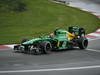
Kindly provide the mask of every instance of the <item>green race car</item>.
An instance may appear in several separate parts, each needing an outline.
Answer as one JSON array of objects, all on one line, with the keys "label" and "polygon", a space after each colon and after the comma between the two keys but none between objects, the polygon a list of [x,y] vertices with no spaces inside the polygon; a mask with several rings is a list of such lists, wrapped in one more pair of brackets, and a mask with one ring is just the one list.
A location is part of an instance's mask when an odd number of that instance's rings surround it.
[{"label": "green race car", "polygon": [[86,49],[88,45],[88,41],[86,37],[85,36],[85,32],[84,28],[76,27],[69,27],[68,31],[63,29],[57,29],[51,34],[47,36],[36,38],[30,39],[32,40],[24,39],[21,41],[21,44],[17,45],[14,46],[14,51],[17,52],[29,53],[34,54],[47,54],[51,52],[53,50],[62,50],[71,49],[75,47],[79,47],[81,49]]}]

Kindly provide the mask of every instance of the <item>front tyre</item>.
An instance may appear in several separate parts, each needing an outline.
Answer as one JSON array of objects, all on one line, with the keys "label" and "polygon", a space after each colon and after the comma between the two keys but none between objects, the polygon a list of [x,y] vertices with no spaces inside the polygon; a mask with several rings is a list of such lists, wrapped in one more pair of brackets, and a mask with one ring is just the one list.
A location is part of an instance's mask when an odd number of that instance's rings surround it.
[{"label": "front tyre", "polygon": [[80,49],[86,49],[88,45],[88,40],[84,37],[82,37],[78,39],[78,45]]},{"label": "front tyre", "polygon": [[41,43],[41,47],[44,54],[48,54],[51,53],[52,47],[51,43],[49,41],[45,41]]}]

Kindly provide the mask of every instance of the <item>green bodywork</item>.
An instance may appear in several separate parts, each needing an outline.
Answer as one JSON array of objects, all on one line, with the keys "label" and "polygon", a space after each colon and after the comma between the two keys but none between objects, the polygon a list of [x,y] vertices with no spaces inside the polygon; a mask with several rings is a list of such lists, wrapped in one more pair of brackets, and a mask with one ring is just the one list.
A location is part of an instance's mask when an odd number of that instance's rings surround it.
[{"label": "green bodywork", "polygon": [[56,33],[54,37],[44,36],[45,37],[34,38],[26,42],[22,43],[24,45],[31,45],[35,43],[40,43],[44,41],[49,41],[50,43],[55,42],[56,42],[56,44],[54,48],[58,50],[70,48],[72,47],[69,45],[67,45],[69,41],[67,35],[67,31],[62,29],[60,29],[56,30],[55,34]]}]

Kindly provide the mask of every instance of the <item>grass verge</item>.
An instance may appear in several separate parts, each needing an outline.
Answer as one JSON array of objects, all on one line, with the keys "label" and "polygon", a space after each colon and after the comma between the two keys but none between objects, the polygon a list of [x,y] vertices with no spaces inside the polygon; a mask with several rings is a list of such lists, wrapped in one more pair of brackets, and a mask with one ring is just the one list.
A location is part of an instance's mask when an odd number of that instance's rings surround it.
[{"label": "grass verge", "polygon": [[8,11],[7,8],[0,8],[0,44],[4,44],[19,43],[21,39],[26,37],[29,38],[37,37],[41,35],[46,35],[52,32],[56,27],[60,27],[66,29],[70,26],[78,26],[83,27],[85,28],[87,33],[93,32],[94,31],[98,28],[100,28],[100,19],[99,19],[94,15],[87,13],[89,12],[81,11],[80,9],[58,4],[51,2],[50,2],[47,0],[23,0],[23,1],[26,5],[26,10],[21,12]]}]

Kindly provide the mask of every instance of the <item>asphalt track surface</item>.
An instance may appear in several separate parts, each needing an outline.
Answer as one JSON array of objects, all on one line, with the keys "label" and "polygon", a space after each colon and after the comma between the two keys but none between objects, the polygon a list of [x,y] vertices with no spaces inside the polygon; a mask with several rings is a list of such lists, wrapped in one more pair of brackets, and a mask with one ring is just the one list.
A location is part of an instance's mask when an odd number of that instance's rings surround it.
[{"label": "asphalt track surface", "polygon": [[[86,3],[90,3],[89,4],[91,3],[100,5],[98,4],[100,4],[100,0],[77,0],[78,1],[82,1]],[[72,1],[74,0],[70,0]],[[76,1],[76,0],[75,0],[75,1]]]},{"label": "asphalt track surface", "polygon": [[[100,0],[69,0],[70,2],[71,7],[72,6],[81,8],[82,10],[89,11],[91,13],[95,15],[99,18],[100,18]],[[66,1],[67,1],[68,0],[66,0]]]},{"label": "asphalt track surface", "polygon": [[89,4],[95,4],[100,5],[100,0],[65,0],[68,1],[75,2],[79,1]]},{"label": "asphalt track surface", "polygon": [[100,39],[95,40],[89,41],[89,44],[88,49],[84,50],[80,50],[76,48],[75,50],[71,50],[56,52],[52,52],[51,54],[45,55],[32,55],[20,53],[14,53],[12,49],[6,50],[0,50],[0,75],[100,75],[100,50],[99,52],[100,48]]}]

